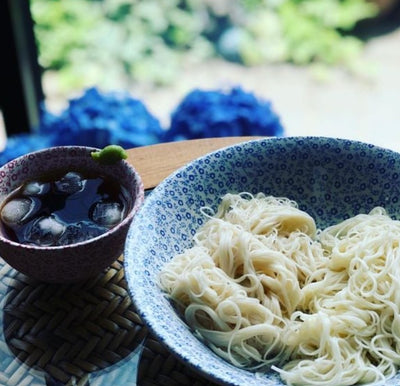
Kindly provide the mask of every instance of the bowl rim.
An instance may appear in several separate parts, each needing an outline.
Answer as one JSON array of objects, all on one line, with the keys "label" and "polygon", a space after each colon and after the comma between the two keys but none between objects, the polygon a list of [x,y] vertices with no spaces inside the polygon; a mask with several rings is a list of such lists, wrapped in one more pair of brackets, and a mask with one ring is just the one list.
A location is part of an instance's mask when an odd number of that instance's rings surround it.
[{"label": "bowl rim", "polygon": [[[144,185],[140,175],[132,164],[123,159],[121,161],[127,169],[133,172],[133,175],[136,182],[137,194],[131,208],[124,219],[112,228],[101,234],[95,237],[76,243],[59,246],[42,246],[20,243],[12,240],[6,237],[0,232],[0,242],[11,246],[29,250],[36,250],[38,251],[49,250],[53,251],[71,249],[81,246],[95,243],[99,240],[104,238],[109,237],[118,232],[120,228],[125,226],[131,222],[135,215],[142,205],[144,201]],[[51,151],[75,150],[83,150],[88,153],[100,150],[99,148],[89,146],[73,145],[68,145],[66,146],[57,146],[45,148],[24,154],[9,161],[0,167],[0,173],[8,168],[11,163],[20,161],[34,155],[41,154],[45,154]]]}]

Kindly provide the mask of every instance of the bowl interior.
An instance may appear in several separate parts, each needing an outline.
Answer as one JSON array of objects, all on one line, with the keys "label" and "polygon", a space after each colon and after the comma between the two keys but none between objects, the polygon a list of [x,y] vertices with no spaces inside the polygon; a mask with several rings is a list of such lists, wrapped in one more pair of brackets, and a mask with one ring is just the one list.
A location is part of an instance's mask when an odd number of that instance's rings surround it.
[{"label": "bowl interior", "polygon": [[63,147],[55,147],[39,151],[22,156],[4,165],[0,169],[0,198],[2,199],[13,190],[26,181],[45,174],[50,171],[57,170],[83,169],[88,171],[113,177],[121,182],[124,186],[130,190],[135,191],[136,186],[136,182],[132,180],[133,171],[126,162],[123,162],[112,165],[102,165],[92,159],[89,153],[99,149],[77,146],[67,146]]},{"label": "bowl interior", "polygon": [[64,147],[56,147],[43,150],[20,157],[4,165],[0,170],[0,205],[12,191],[28,180],[34,180],[39,177],[58,170],[66,171],[79,170],[114,178],[121,184],[126,192],[125,196],[128,206],[127,214],[129,214],[135,206],[136,200],[140,194],[140,186],[141,182],[139,178],[132,167],[126,161],[112,165],[102,165],[92,159],[90,153],[97,149],[85,147],[73,146],[68,146]]},{"label": "bowl interior", "polygon": [[[192,245],[192,237],[205,220],[199,210],[203,206],[217,208],[220,197],[227,193],[248,192],[287,197],[297,201],[300,208],[315,218],[318,227],[325,227],[360,213],[366,213],[376,206],[383,206],[393,218],[400,218],[399,195],[400,155],[394,152],[363,143],[346,140],[316,137],[298,138],[275,138],[251,141],[217,151],[192,162],[169,177],[152,192],[132,223],[125,247],[125,269],[132,298],[141,316],[156,336],[182,359],[211,379],[234,385],[282,385],[279,376],[271,373],[256,377],[250,372],[236,368],[218,357],[195,337],[176,312],[157,285],[157,277],[164,264],[174,256]],[[400,375],[386,383],[393,386],[399,382]]]}]

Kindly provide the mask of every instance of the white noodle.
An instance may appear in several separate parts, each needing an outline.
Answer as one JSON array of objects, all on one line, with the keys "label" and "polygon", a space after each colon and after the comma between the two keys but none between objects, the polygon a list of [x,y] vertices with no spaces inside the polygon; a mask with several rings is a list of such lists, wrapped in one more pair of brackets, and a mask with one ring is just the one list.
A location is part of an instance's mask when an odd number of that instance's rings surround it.
[{"label": "white noodle", "polygon": [[360,383],[379,383],[395,375],[400,365],[400,222],[391,219],[382,208],[376,208],[368,214],[361,214],[323,230],[317,230],[313,218],[298,208],[296,203],[288,199],[256,194],[243,193],[238,195],[228,194],[223,197],[216,214],[209,208],[203,208],[202,212],[208,219],[195,235],[193,247],[174,257],[164,268],[159,277],[160,286],[181,306],[187,324],[219,355],[239,367],[261,371],[276,370],[287,385],[352,385]]}]

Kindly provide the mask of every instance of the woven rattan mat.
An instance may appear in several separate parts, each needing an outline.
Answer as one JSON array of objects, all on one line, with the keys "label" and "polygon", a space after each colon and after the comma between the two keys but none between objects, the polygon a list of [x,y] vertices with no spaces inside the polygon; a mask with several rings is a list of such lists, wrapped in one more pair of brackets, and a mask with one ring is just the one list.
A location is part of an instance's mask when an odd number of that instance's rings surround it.
[{"label": "woven rattan mat", "polygon": [[146,330],[129,297],[123,267],[122,257],[101,275],[82,283],[70,285],[56,285],[37,282],[17,272],[2,261],[0,265],[0,283],[3,296],[3,339],[0,343],[0,350],[14,359],[4,367],[0,375],[0,385],[39,385],[32,373],[45,374],[46,385],[145,385],[214,385],[176,358]]}]

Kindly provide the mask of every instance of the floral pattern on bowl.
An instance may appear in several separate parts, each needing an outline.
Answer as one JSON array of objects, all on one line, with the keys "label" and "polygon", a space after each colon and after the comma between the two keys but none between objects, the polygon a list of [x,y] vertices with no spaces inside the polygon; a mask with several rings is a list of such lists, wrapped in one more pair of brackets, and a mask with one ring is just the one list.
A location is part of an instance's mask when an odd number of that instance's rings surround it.
[{"label": "floral pattern on bowl", "polygon": [[115,178],[129,191],[129,205],[130,209],[123,221],[102,235],[79,243],[56,247],[45,247],[21,244],[10,240],[0,232],[0,256],[15,269],[31,277],[48,282],[72,282],[82,280],[101,272],[121,255],[129,227],[134,216],[144,200],[144,188],[140,177],[134,168],[126,161],[121,161],[109,166],[102,165],[94,161],[90,154],[95,148],[76,146],[67,146],[63,147],[54,147],[27,154],[9,162],[0,168],[0,205],[11,192],[27,180],[31,180],[52,170],[62,169],[67,170],[83,169]]},{"label": "floral pattern on bowl", "polygon": [[[141,317],[156,337],[184,362],[197,370],[205,377],[216,382],[232,385],[275,386],[284,384],[276,373],[256,374],[233,366],[217,356],[205,344],[195,337],[157,285],[157,276],[166,262],[192,244],[192,237],[205,220],[198,209],[204,205],[216,208],[222,195],[228,192],[263,192],[270,195],[283,196],[296,200],[300,207],[316,218],[318,227],[324,227],[362,212],[367,213],[375,206],[383,206],[392,217],[400,219],[400,154],[368,144],[349,140],[319,137],[289,137],[255,140],[228,147],[211,153],[192,162],[175,172],[159,185],[149,196],[130,227],[125,248],[125,270],[132,299]],[[384,383],[392,386],[400,384],[400,374]]]}]

